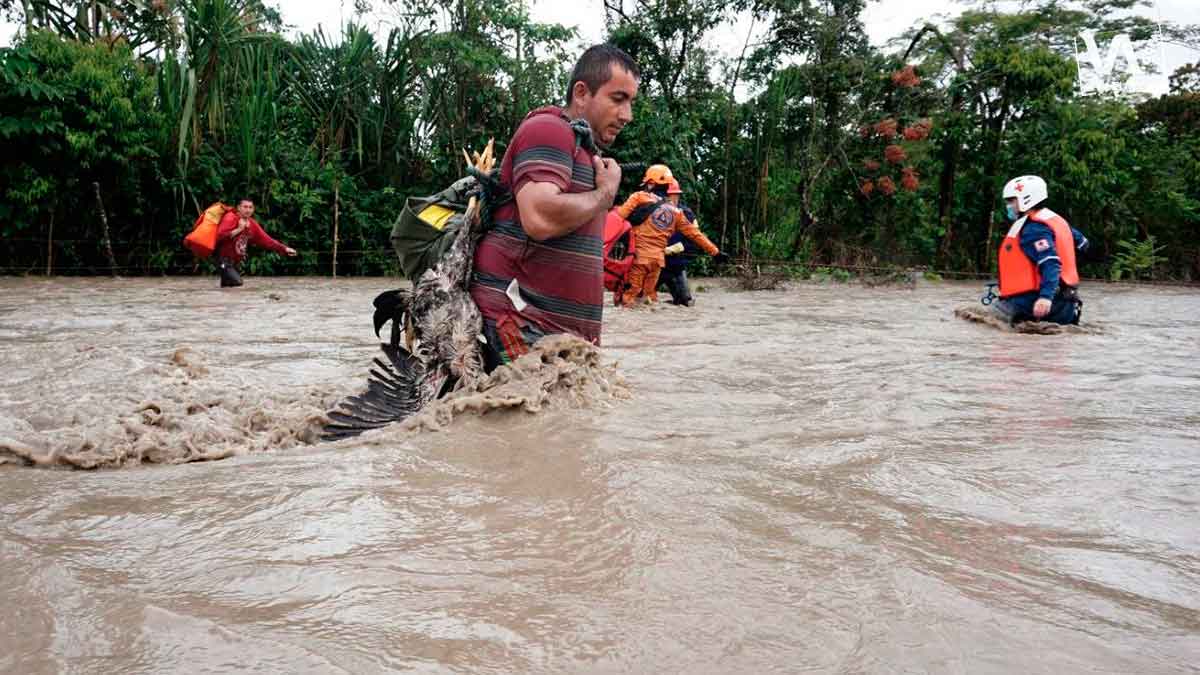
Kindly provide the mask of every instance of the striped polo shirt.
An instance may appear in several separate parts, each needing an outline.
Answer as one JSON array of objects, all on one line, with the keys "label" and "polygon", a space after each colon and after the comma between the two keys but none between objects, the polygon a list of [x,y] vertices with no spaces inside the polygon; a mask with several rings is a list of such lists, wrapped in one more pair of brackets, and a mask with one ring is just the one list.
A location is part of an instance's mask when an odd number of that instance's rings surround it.
[{"label": "striped polo shirt", "polygon": [[[544,334],[571,333],[599,345],[603,302],[603,212],[571,233],[555,239],[538,242],[528,237],[521,225],[516,199],[496,210],[494,227],[479,241],[474,258],[474,274],[470,291],[486,322],[493,328],[507,316],[520,327],[531,326]],[[575,193],[595,190],[593,155],[576,145],[575,135],[563,110],[549,105],[532,111],[522,122],[506,149],[501,166],[501,181],[515,193],[529,181],[554,183],[564,192]],[[509,296],[513,292],[520,294],[516,300]]]}]

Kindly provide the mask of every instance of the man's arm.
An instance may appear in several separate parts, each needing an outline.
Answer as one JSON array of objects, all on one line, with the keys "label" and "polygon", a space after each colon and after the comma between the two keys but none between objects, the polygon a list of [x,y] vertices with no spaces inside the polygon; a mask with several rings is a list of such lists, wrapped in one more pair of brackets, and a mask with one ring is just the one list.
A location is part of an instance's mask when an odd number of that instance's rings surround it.
[{"label": "man's arm", "polygon": [[548,182],[530,181],[517,189],[516,200],[522,226],[528,236],[536,242],[566,236],[606,211],[612,206],[621,177],[620,167],[612,159],[596,157],[594,161],[596,189],[588,192],[576,193],[566,193],[556,184]]},{"label": "man's arm", "polygon": [[1076,249],[1079,252],[1085,252],[1089,248],[1090,243],[1084,234],[1079,230],[1072,226],[1070,226]]},{"label": "man's arm", "polygon": [[240,225],[240,217],[236,210],[232,210],[225,213],[218,225],[217,241],[223,241],[233,238],[240,234],[244,227]]},{"label": "man's arm", "polygon": [[623,219],[628,220],[634,210],[652,200],[645,192],[638,191],[631,194],[626,201],[616,208],[617,215]]},{"label": "man's arm", "polygon": [[260,225],[256,221],[250,220],[250,238],[253,243],[263,248],[285,255],[292,256],[296,254],[295,250],[270,237]]},{"label": "man's arm", "polygon": [[1037,265],[1041,280],[1039,291],[1039,298],[1052,300],[1057,293],[1061,274],[1061,260],[1058,254],[1056,242],[1053,232],[1050,228],[1037,222],[1028,221],[1022,231],[1020,244],[1024,252]]},{"label": "man's arm", "polygon": [[694,242],[706,253],[711,256],[716,255],[719,251],[718,247],[712,242],[707,237],[694,222],[688,220],[684,214],[681,212],[677,214],[676,223],[676,229]]},{"label": "man's arm", "polygon": [[1055,238],[1050,228],[1039,223],[1028,221],[1022,230],[1020,244],[1023,251],[1037,266],[1041,279],[1038,297],[1033,313],[1036,318],[1041,318],[1049,312],[1052,301],[1058,292],[1061,274],[1061,261],[1058,254]]}]

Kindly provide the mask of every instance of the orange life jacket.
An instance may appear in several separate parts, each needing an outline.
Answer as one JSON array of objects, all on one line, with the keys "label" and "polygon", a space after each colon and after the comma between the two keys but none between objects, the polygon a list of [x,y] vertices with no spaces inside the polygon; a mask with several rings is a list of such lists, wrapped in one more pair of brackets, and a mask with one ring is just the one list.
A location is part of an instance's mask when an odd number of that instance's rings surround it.
[{"label": "orange life jacket", "polygon": [[1005,298],[1038,290],[1041,284],[1039,266],[1025,254],[1020,245],[1020,232],[1027,220],[1043,224],[1050,228],[1054,236],[1057,255],[1061,263],[1061,284],[1073,287],[1079,286],[1079,279],[1075,257],[1075,244],[1071,229],[1066,220],[1049,209],[1044,208],[1032,211],[1015,222],[1001,244],[998,258],[1000,297]]}]

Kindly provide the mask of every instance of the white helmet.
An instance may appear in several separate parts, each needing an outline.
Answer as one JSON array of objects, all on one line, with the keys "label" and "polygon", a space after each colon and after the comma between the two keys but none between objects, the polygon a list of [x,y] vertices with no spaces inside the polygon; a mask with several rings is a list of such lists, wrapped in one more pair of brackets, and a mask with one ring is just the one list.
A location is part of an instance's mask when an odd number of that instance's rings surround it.
[{"label": "white helmet", "polygon": [[1024,175],[1012,179],[1003,187],[1003,198],[1006,200],[1010,198],[1017,198],[1019,212],[1024,213],[1048,198],[1047,183],[1040,177],[1032,175]]}]

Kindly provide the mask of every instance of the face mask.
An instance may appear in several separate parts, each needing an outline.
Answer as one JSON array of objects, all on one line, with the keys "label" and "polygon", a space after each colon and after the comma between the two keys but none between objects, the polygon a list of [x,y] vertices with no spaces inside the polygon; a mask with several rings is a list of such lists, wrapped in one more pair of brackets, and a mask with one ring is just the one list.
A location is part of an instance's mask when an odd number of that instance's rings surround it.
[{"label": "face mask", "polygon": [[1015,222],[1018,218],[1018,214],[1015,207],[1011,205],[1006,205],[1006,213],[1009,221]]}]

